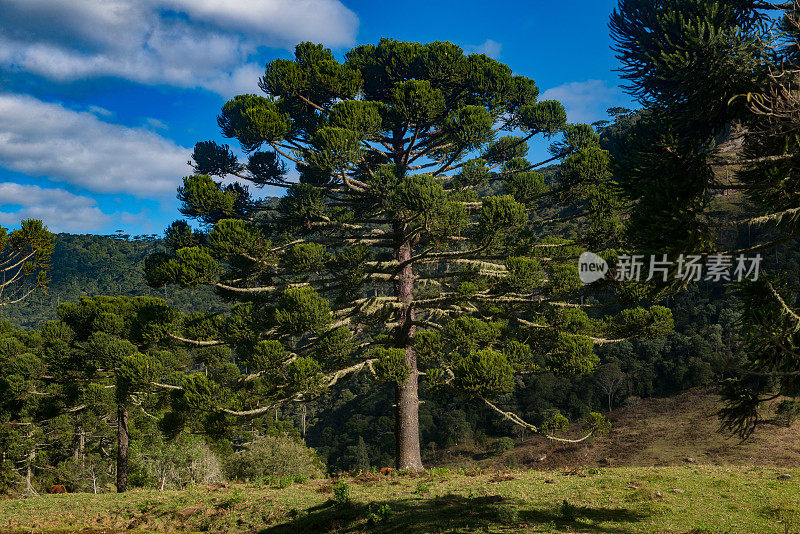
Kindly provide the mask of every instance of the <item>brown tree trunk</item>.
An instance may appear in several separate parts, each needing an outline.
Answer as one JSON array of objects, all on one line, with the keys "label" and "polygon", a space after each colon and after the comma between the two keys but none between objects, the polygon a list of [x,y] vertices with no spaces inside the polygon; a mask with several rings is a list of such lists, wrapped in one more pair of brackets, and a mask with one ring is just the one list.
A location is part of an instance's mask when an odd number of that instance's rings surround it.
[{"label": "brown tree trunk", "polygon": [[117,442],[118,440],[117,455],[117,492],[121,493],[126,491],[128,478],[128,448],[129,444],[128,427],[128,412],[126,408],[119,406],[117,411],[118,429]]},{"label": "brown tree trunk", "polygon": [[[419,421],[418,373],[416,356],[413,344],[415,331],[413,301],[414,277],[412,264],[406,264],[398,274],[396,285],[396,295],[401,303],[406,303],[398,312],[399,333],[397,338],[399,346],[405,349],[406,362],[410,370],[409,376],[404,382],[396,384],[396,410],[395,427],[396,449],[396,469],[423,470],[420,448]],[[397,262],[408,261],[412,256],[411,245],[404,238],[403,226],[397,225],[395,229],[396,234],[401,242],[395,251]]]}]

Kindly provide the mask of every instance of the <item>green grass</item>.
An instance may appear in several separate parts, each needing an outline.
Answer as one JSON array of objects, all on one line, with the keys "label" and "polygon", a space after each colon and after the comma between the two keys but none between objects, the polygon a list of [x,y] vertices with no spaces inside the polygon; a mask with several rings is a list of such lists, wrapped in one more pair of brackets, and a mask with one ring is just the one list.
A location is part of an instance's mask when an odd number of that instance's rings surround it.
[{"label": "green grass", "polygon": [[580,471],[533,471],[457,474],[441,470],[421,477],[367,475],[345,479],[350,499],[337,504],[333,499],[333,480],[313,481],[284,488],[235,485],[228,488],[196,487],[182,491],[135,490],[122,495],[69,494],[0,501],[0,532],[113,532],[240,532],[244,533],[355,532],[588,532],[629,533],[644,532],[698,533],[800,533],[800,470],[789,471],[794,478],[780,481],[778,475],[788,471],[762,467],[718,467],[693,465],[682,467],[589,469]]}]

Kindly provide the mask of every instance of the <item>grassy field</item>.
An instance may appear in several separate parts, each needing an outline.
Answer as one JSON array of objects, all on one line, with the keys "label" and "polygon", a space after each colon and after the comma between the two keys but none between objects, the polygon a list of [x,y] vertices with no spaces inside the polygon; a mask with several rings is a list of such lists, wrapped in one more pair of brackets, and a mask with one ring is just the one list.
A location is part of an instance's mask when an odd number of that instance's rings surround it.
[{"label": "grassy field", "polygon": [[244,533],[363,532],[597,532],[618,533],[659,532],[682,533],[800,533],[800,471],[760,467],[689,465],[679,467],[566,469],[551,471],[449,472],[437,469],[423,476],[369,475],[343,478],[350,501],[341,505],[334,499],[344,491],[332,479],[316,480],[283,488],[243,485],[195,487],[181,492],[137,490],[121,495],[66,494],[0,502],[0,532],[72,532],[109,534],[115,532],[240,532]]},{"label": "grassy field", "polygon": [[420,476],[384,476],[367,474],[339,479],[347,486],[350,502],[337,505],[334,490],[336,479],[318,480],[283,488],[246,485],[200,486],[180,491],[134,490],[122,495],[50,495],[24,500],[0,500],[0,533],[111,534],[121,532],[231,532],[235,533],[374,532],[430,533],[443,532],[563,532],[727,534],[800,533],[800,421],[789,427],[776,421],[762,426],[747,443],[718,432],[718,398],[706,391],[696,390],[666,399],[649,399],[613,411],[611,434],[577,445],[560,445],[538,438],[529,438],[501,455],[489,455],[469,447],[426,458],[428,465],[447,466]]}]

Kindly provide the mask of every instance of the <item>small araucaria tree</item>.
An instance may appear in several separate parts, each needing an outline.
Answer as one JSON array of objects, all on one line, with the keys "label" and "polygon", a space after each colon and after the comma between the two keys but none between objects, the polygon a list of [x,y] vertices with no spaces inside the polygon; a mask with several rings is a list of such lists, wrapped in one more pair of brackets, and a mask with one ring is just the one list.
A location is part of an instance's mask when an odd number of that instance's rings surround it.
[{"label": "small araucaria tree", "polygon": [[[183,406],[203,406],[233,415],[256,416],[289,399],[306,400],[309,392],[335,384],[343,375],[367,368],[396,387],[396,467],[422,470],[418,428],[419,380],[423,375],[432,387],[450,387],[484,401],[490,408],[519,424],[528,424],[489,401],[493,395],[512,389],[515,372],[555,371],[570,374],[588,371],[596,364],[593,345],[604,332],[622,335],[612,321],[591,319],[582,308],[576,259],[582,248],[576,241],[541,239],[554,205],[573,207],[565,215],[577,221],[583,212],[588,244],[601,250],[603,241],[616,235],[615,192],[606,168],[607,158],[590,126],[567,126],[564,107],[556,101],[538,101],[536,84],[485,55],[465,55],[457,45],[439,42],[424,45],[384,39],[377,45],[357,46],[340,62],[321,45],[298,44],[294,59],[269,62],[259,85],[265,96],[241,95],[225,104],[217,121],[224,136],[237,140],[248,157],[241,162],[229,147],[209,141],[196,144],[192,164],[197,173],[184,179],[178,193],[183,213],[201,223],[203,231],[193,231],[185,221],[176,222],[166,231],[170,250],[150,257],[147,268],[150,283],[210,284],[236,304],[228,316],[188,318],[176,336],[196,345],[228,344],[245,374],[234,389],[217,385],[200,373],[185,379]],[[538,135],[549,137],[564,132],[566,138],[552,147],[554,158],[536,165],[526,160],[529,140]],[[628,328],[670,323],[669,313],[661,309],[625,312]],[[563,159],[556,186],[549,189],[537,167]],[[255,198],[245,184],[286,189],[281,199]],[[300,176],[287,174],[287,164],[293,164]]]}]

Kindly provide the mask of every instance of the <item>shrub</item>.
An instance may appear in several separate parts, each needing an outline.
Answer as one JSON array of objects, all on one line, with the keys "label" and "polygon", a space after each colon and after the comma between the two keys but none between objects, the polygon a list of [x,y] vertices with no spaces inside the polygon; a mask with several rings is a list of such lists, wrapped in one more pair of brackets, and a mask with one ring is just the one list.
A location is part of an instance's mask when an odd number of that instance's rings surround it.
[{"label": "shrub", "polygon": [[299,477],[312,478],[322,477],[323,473],[320,467],[321,463],[312,450],[301,443],[286,436],[264,436],[248,446],[246,450],[234,453],[228,459],[225,467],[229,478],[242,481],[254,481],[266,478]]},{"label": "shrub", "polygon": [[491,450],[493,453],[500,454],[512,449],[513,449],[515,444],[513,439],[508,437],[502,437],[497,440],[493,442],[491,446]]},{"label": "shrub", "polygon": [[370,504],[370,512],[368,516],[368,521],[370,526],[374,526],[379,523],[383,522],[389,519],[389,518],[393,512],[388,504],[384,504],[375,511],[372,511],[372,507]]},{"label": "shrub", "polygon": [[350,503],[350,490],[349,485],[342,480],[338,480],[333,486],[333,501],[338,505],[344,505]]}]

